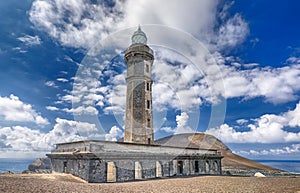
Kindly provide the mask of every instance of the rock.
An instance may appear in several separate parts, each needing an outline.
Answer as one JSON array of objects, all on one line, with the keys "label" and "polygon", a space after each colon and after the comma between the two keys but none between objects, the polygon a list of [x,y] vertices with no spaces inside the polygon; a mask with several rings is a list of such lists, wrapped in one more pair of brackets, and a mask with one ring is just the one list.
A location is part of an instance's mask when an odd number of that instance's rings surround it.
[{"label": "rock", "polygon": [[14,172],[10,171],[6,171],[2,173],[0,174],[14,174]]},{"label": "rock", "polygon": [[223,175],[226,175],[231,176],[232,175],[230,171],[223,171]]},{"label": "rock", "polygon": [[253,175],[256,177],[267,177],[265,175],[259,172],[257,172]]},{"label": "rock", "polygon": [[22,171],[25,173],[41,173],[41,171],[43,171],[42,173],[49,173],[49,172],[51,169],[51,160],[48,158],[37,158],[35,161],[28,166],[28,170]]}]

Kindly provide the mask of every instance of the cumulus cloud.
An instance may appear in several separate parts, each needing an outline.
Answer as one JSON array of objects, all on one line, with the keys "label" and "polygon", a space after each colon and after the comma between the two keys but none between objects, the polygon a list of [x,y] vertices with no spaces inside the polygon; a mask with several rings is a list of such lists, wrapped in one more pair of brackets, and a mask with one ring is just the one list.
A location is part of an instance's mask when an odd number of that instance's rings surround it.
[{"label": "cumulus cloud", "polygon": [[244,119],[239,119],[235,121],[237,122],[235,123],[239,123],[237,124],[242,125],[248,123],[248,120]]},{"label": "cumulus cloud", "polygon": [[107,5],[103,2],[98,5],[87,1],[79,0],[62,1],[56,0],[49,1],[37,0],[33,2],[30,12],[29,11],[30,20],[36,26],[46,31],[52,37],[67,46],[87,48],[91,46],[98,40],[104,37],[106,31],[110,31],[119,16],[115,10]]},{"label": "cumulus cloud", "polygon": [[[223,6],[219,6],[222,1],[214,0],[206,0],[202,1],[192,0],[184,3],[180,0],[152,1],[137,1],[133,0],[106,2],[83,1],[35,0],[29,13],[30,21],[38,28],[44,31],[63,45],[72,47],[88,49],[97,42],[118,30],[140,24],[162,24],[188,32],[201,41],[213,53],[211,57],[199,50],[193,50],[191,45],[180,44],[182,47],[186,46],[186,55],[184,56],[166,49],[153,48],[155,52],[155,62],[153,68],[154,83],[153,88],[153,107],[158,111],[162,111],[168,108],[187,111],[206,103],[219,104],[221,97],[225,99],[239,97],[245,100],[257,97],[264,97],[265,101],[277,104],[299,99],[296,93],[300,90],[299,82],[300,76],[300,64],[296,58],[290,58],[287,62],[292,65],[278,68],[266,67],[261,68],[257,63],[244,64],[240,62],[238,58],[225,57],[220,53],[243,42],[249,33],[249,27],[247,23],[239,13],[232,15],[228,14],[232,3],[227,3]],[[109,54],[105,52],[109,61],[104,64],[99,63],[96,58],[92,64],[79,76],[74,77],[73,90],[60,98],[61,102],[68,102],[77,103],[81,106],[65,110],[70,113],[89,108],[94,105],[103,108],[103,112],[109,114],[124,114],[126,89],[125,84],[126,67],[120,70],[105,69],[111,59]],[[162,38],[174,45],[178,42],[164,36],[154,37],[149,36],[149,42]],[[197,64],[192,64],[188,61],[192,58],[197,58]],[[48,82],[48,86],[56,86],[54,82]],[[214,62],[218,63],[218,67],[213,67]],[[65,82],[64,78],[57,81]],[[220,12],[219,7],[224,7]]]},{"label": "cumulus cloud", "polygon": [[36,146],[41,138],[42,140],[43,135],[40,131],[31,129],[27,127],[18,126],[14,126],[12,127],[6,127],[0,128],[0,136],[2,136],[1,140],[5,145],[10,147],[9,150],[24,151],[33,151],[40,148]]},{"label": "cumulus cloud", "polygon": [[[168,0],[162,1],[156,0],[148,1],[144,0],[138,1],[133,0],[121,1],[117,0],[110,3],[102,2],[98,3],[80,0],[76,1],[63,1],[53,0],[49,1],[41,0],[37,0],[33,2],[29,15],[31,22],[37,27],[45,31],[52,37],[64,45],[75,47],[89,48],[96,42],[119,29],[135,26],[139,24],[156,24],[165,25],[187,31],[209,45],[220,46],[222,49],[227,46],[231,47],[241,42],[247,34],[248,30],[248,26],[241,16],[237,14],[232,17],[224,17],[229,9],[225,9],[218,14],[218,7],[222,1],[216,0],[190,0],[186,2],[179,0]],[[221,18],[223,23],[217,26],[217,18]],[[227,8],[231,5],[227,4]]]},{"label": "cumulus cloud", "polygon": [[105,140],[108,141],[116,141],[120,138],[123,137],[123,131],[119,128],[117,126],[113,126],[110,130],[108,134],[105,135]]},{"label": "cumulus cloud", "polygon": [[98,110],[95,107],[91,106],[86,106],[88,107],[83,106],[79,106],[79,107],[68,109],[66,108],[62,110],[69,113],[73,113],[75,115],[96,115],[98,114]]},{"label": "cumulus cloud", "polygon": [[218,128],[211,128],[206,131],[206,133],[214,135],[220,138],[223,142],[238,143],[279,143],[300,141],[300,132],[294,131],[296,132],[283,130],[287,127],[294,128],[299,128],[300,126],[299,118],[300,114],[300,101],[294,110],[291,110],[287,112],[283,113],[279,115],[271,114],[266,114],[254,120],[254,123],[250,123],[247,125],[248,131],[238,131],[238,127],[232,127],[227,124],[223,124]]},{"label": "cumulus cloud", "polygon": [[[155,110],[161,111],[171,107],[171,108],[185,110],[193,109],[195,107],[199,107],[202,103],[203,98],[209,99],[209,96],[205,93],[200,91],[205,87],[200,82],[203,78],[203,74],[201,72],[196,66],[189,62],[186,58],[178,56],[176,58],[172,58],[171,55],[176,55],[173,51],[169,50],[169,51],[156,48],[156,59],[153,66],[153,75],[155,78],[153,85],[153,101]],[[177,62],[176,66],[170,62],[170,58]]]},{"label": "cumulus cloud", "polygon": [[26,35],[25,36],[17,38],[18,40],[22,42],[26,45],[29,46],[39,45],[43,42],[41,40],[38,36],[34,36]]},{"label": "cumulus cloud", "polygon": [[237,45],[245,40],[245,38],[249,32],[248,25],[241,16],[242,15],[236,14],[235,13],[234,17],[230,18],[231,19],[227,20],[225,24],[221,26],[218,32],[217,40],[216,44],[219,49],[222,48],[233,47]]},{"label": "cumulus cloud", "polygon": [[56,123],[51,131],[47,133],[42,132],[39,130],[32,129],[27,127],[19,126],[6,127],[0,128],[0,137],[2,146],[0,150],[7,151],[25,152],[44,151],[48,151],[52,149],[54,144],[58,143],[75,141],[78,140],[84,140],[90,137],[97,135],[97,131],[96,125],[85,122],[80,122],[69,120],[57,118]]},{"label": "cumulus cloud", "polygon": [[274,155],[295,154],[300,153],[300,144],[292,144],[291,146],[287,146],[282,148],[275,148],[260,150],[254,150],[252,149],[248,151],[242,151],[234,152],[241,155],[245,155],[247,156],[251,155],[255,156],[268,155]]},{"label": "cumulus cloud", "polygon": [[[33,2],[29,15],[31,22],[38,28],[43,30],[56,40],[67,46],[84,48],[88,49],[94,44],[116,30],[141,24],[160,24],[177,28],[192,34],[207,44],[207,47],[212,47],[216,50],[242,42],[243,36],[246,37],[246,32],[248,28],[247,24],[239,14],[232,16],[222,17],[222,23],[217,25],[216,19],[222,16],[217,13],[217,8],[220,2],[216,0],[206,0],[202,1],[192,0],[185,2],[178,0],[168,0],[163,2],[156,0],[150,2],[146,1],[136,1],[132,0],[124,1],[115,1],[110,4],[103,2],[63,1],[54,0],[50,1],[37,0]],[[199,80],[202,76],[195,70],[193,65],[188,65],[184,64],[172,67],[166,63],[166,57],[160,59],[158,56],[153,72],[157,80],[153,85],[154,89],[153,95],[154,105],[158,110],[162,110],[168,106],[173,108],[186,110],[202,104],[203,98],[212,101],[217,101],[216,96],[201,90],[207,89],[207,85],[201,86]],[[113,79],[104,84],[97,78],[103,75],[104,66],[95,61],[95,65],[92,65],[93,69],[85,69],[86,71],[82,73],[82,77],[75,77],[73,91],[62,97],[61,101],[71,101],[84,106],[94,104],[104,108],[104,113],[124,113],[125,101],[125,70],[120,76],[116,75]],[[174,62],[178,62],[178,54],[164,52],[170,57]],[[91,99],[85,99],[83,95],[88,95],[91,93],[100,97]],[[54,81],[48,81],[46,85],[56,87]],[[228,10],[231,4],[228,4],[226,9],[223,10],[223,16]],[[156,92],[166,88],[168,89],[166,93]],[[216,43],[216,40],[221,40],[218,36],[222,36],[222,43]],[[197,53],[200,57],[206,57],[201,53]],[[164,72],[170,72],[167,76]],[[163,105],[163,101],[168,102]],[[180,12],[181,16],[177,17]]]},{"label": "cumulus cloud", "polygon": [[[289,62],[289,66],[287,66],[276,68],[269,67],[269,66],[261,68],[252,63],[249,69],[249,65],[237,62],[236,58],[228,57],[224,57],[217,53],[214,56],[214,57],[219,65],[222,76],[215,79],[214,84],[220,84],[221,81],[224,85],[224,90],[216,90],[216,93],[226,98],[241,97],[246,100],[252,98],[259,97],[263,97],[268,102],[276,104],[291,101],[298,99],[297,92],[300,91],[300,85],[296,83],[300,81],[300,63],[291,63],[289,58],[286,62]],[[218,85],[213,85],[212,88],[218,88]],[[225,65],[229,63],[233,65]]]},{"label": "cumulus cloud", "polygon": [[107,95],[105,95],[105,100],[101,100],[104,102],[110,105],[104,108],[104,110],[106,114],[112,113],[112,112],[116,114],[122,114],[125,112],[126,98],[126,84],[125,79],[127,70],[124,70],[123,73],[119,74],[116,72],[110,75],[110,78],[108,82],[108,86],[106,86],[104,90],[107,91]]},{"label": "cumulus cloud", "polygon": [[188,122],[189,118],[188,114],[186,112],[182,112],[180,115],[176,115],[176,121],[177,125],[176,128],[166,127],[161,128],[161,130],[162,130],[166,132],[177,134],[184,133],[193,133],[197,131],[195,131],[188,126]]},{"label": "cumulus cloud", "polygon": [[55,119],[56,123],[51,131],[47,133],[41,138],[40,137],[39,146],[42,147],[46,144],[45,148],[48,148],[53,146],[53,144],[58,143],[76,141],[81,140],[85,140],[96,135],[98,130],[97,129],[95,125],[90,123],[85,122],[81,122],[69,120],[58,118]]},{"label": "cumulus cloud", "polygon": [[[258,97],[263,97],[265,101],[275,104],[293,101],[298,99],[297,93],[300,89],[300,63],[291,63],[288,58],[289,66],[276,68],[268,67],[257,67],[257,64],[249,64],[239,63],[237,58],[229,57],[224,57],[217,53],[214,54],[214,58],[218,64],[219,72],[212,69],[210,65],[213,65],[210,60],[204,60],[200,66],[196,66],[188,61],[184,58],[178,56],[171,61],[169,56],[175,56],[174,52],[160,49],[156,49],[156,59],[152,70],[154,79],[153,90],[153,100],[154,108],[159,111],[169,108],[184,110],[190,110],[201,105],[206,102],[218,105],[220,96],[226,99],[238,97],[246,100]],[[123,82],[119,82],[115,84],[112,81],[110,85],[113,90],[113,94],[106,96],[114,96],[119,100],[114,100],[114,109],[118,109],[122,113],[120,109],[124,109],[125,103],[125,75],[123,70],[122,78]],[[112,90],[106,90],[109,94]]]},{"label": "cumulus cloud", "polygon": [[46,118],[42,117],[39,113],[34,110],[30,104],[23,103],[18,97],[11,94],[9,97],[1,97],[0,95],[0,109],[1,109],[0,113],[0,117],[3,117],[5,121],[18,122],[34,123],[40,126],[44,126],[49,124],[49,122]]}]

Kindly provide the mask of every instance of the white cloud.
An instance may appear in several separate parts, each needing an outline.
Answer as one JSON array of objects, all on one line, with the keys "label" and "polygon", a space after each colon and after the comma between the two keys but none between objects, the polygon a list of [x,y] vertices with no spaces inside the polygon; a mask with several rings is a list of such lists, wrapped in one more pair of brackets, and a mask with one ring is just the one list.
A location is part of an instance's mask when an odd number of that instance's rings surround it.
[{"label": "white cloud", "polygon": [[98,110],[95,107],[91,106],[79,106],[79,107],[68,109],[66,108],[62,110],[69,113],[72,113],[76,115],[96,115],[98,114]]},{"label": "white cloud", "polygon": [[247,156],[252,155],[256,156],[265,155],[273,155],[290,154],[296,154],[300,153],[300,144],[292,144],[291,146],[287,146],[282,148],[275,148],[260,150],[252,150],[252,149],[248,151],[238,151],[234,153],[236,153],[241,155],[245,155]]},{"label": "white cloud", "polygon": [[[55,0],[49,1],[37,0],[33,2],[29,15],[31,21],[37,27],[47,32],[52,37],[64,45],[75,47],[89,48],[108,34],[127,27],[136,26],[139,24],[161,24],[187,31],[208,44],[208,47],[216,47],[215,39],[219,40],[218,35],[227,36],[222,41],[222,48],[227,46],[234,46],[232,39],[238,43],[242,41],[242,36],[247,34],[240,32],[248,30],[243,28],[248,28],[243,19],[237,14],[232,18],[228,17],[222,19],[225,25],[220,25],[221,34],[216,26],[216,18],[218,17],[217,8],[220,2],[215,0],[206,0],[202,1],[192,0],[185,2],[178,0],[172,0],[162,1],[154,0],[150,2],[146,1],[136,1],[132,0],[124,1],[115,1],[112,7],[104,3],[99,4],[83,2],[82,0],[76,1],[63,1]],[[163,57],[159,65],[157,60],[153,72],[158,78],[153,87],[162,88],[167,86],[169,89],[166,94],[162,95],[154,89],[153,94],[154,106],[161,110],[168,106],[178,109],[186,110],[200,105],[202,102],[201,96],[209,100],[215,100],[216,97],[207,92],[200,92],[203,88],[198,82],[201,77],[198,71],[194,70],[194,66],[185,64],[172,67],[166,63]],[[115,76],[110,80],[107,93],[99,93],[95,89],[100,87],[101,83],[97,78],[102,75],[103,65],[99,64],[95,64],[92,69],[82,73],[86,76],[76,78],[72,95],[63,96],[61,100],[72,100],[72,102],[79,102],[85,105],[97,104],[104,107],[104,112],[108,113],[112,110],[119,114],[124,112],[125,102],[125,73]],[[91,89],[94,89],[94,94],[105,96],[101,99],[93,100],[84,99],[83,96],[89,95]],[[178,54],[171,53],[168,58],[177,62]],[[49,81],[48,86],[56,86],[54,82]],[[197,54],[204,58],[203,54]],[[164,105],[162,101],[168,101]],[[167,83],[172,85],[162,85]],[[105,108],[105,104],[110,106]],[[169,72],[167,76],[165,72]],[[96,72],[100,73],[93,75]]]},{"label": "white cloud", "polygon": [[82,96],[76,96],[68,94],[65,95],[60,98],[62,101],[67,101],[65,102],[73,103],[71,102],[76,103],[78,102],[82,99],[80,97]]},{"label": "white cloud", "polygon": [[68,80],[64,78],[57,78],[56,80],[60,82],[68,82]]},{"label": "white cloud", "polygon": [[59,109],[59,108],[52,106],[46,106],[46,109],[52,111],[58,111]]},{"label": "white cloud", "polygon": [[177,124],[176,128],[166,127],[161,128],[161,130],[165,131],[166,132],[175,133],[173,134],[188,133],[193,133],[197,131],[192,130],[188,125],[189,116],[188,115],[186,112],[182,112],[180,115],[176,115],[176,122]]},{"label": "white cloud", "polygon": [[45,148],[49,148],[48,149],[56,143],[68,142],[80,140],[85,140],[91,137],[95,137],[98,131],[95,125],[90,123],[84,122],[80,122],[69,120],[64,119],[56,118],[56,123],[51,131],[47,133],[40,139],[39,143],[39,147],[43,147],[45,144]]},{"label": "white cloud", "polygon": [[98,131],[95,125],[85,122],[80,122],[69,120],[57,118],[56,123],[51,131],[46,133],[26,127],[18,126],[6,127],[0,128],[0,134],[1,144],[0,151],[12,152],[24,152],[25,154],[29,152],[50,151],[55,143],[69,142],[79,140],[85,140],[91,137],[96,136]]},{"label": "white cloud", "polygon": [[234,128],[225,123],[218,128],[211,128],[206,131],[206,133],[211,134],[215,136],[220,138],[222,141],[230,143],[280,143],[300,141],[300,132],[294,132],[290,131],[290,132],[283,130],[287,127],[294,128],[299,128],[300,126],[299,118],[300,114],[300,101],[294,110],[291,110],[287,112],[283,113],[279,115],[270,114],[266,114],[254,120],[254,124],[248,124],[247,126],[249,130],[247,131],[238,131],[239,126]]},{"label": "white cloud", "polygon": [[44,118],[38,113],[34,110],[30,104],[26,104],[21,101],[17,96],[11,95],[8,97],[1,97],[0,95],[0,109],[1,109],[0,113],[0,117],[3,116],[5,121],[18,122],[34,123],[40,126],[44,126],[50,123],[49,122],[46,118]]},{"label": "white cloud", "polygon": [[115,25],[117,18],[116,12],[110,13],[113,9],[110,10],[108,7],[102,4],[98,5],[81,0],[71,0],[65,1],[55,0],[49,1],[37,0],[33,2],[30,12],[29,11],[30,21],[38,27],[46,31],[52,37],[56,39],[63,44],[69,46],[80,47],[87,48],[91,46],[105,35],[104,31],[111,30],[112,26]]},{"label": "white cloud", "polygon": [[[226,91],[217,90],[216,94],[228,98],[241,97],[245,99],[253,98],[262,96],[267,101],[275,104],[280,103],[291,101],[298,99],[297,92],[300,91],[300,85],[296,83],[300,81],[300,63],[292,63],[288,66],[281,67],[277,68],[268,67],[258,68],[260,67],[255,67],[256,65],[252,63],[251,65],[238,63],[235,58],[229,57],[224,57],[217,53],[214,56],[214,57],[219,65],[222,76],[215,79],[214,83],[213,88],[218,88],[217,84],[223,83]],[[240,64],[238,66],[246,66],[246,68],[252,67],[254,68],[246,69],[242,70],[236,65],[226,65],[227,62],[231,64],[236,63]],[[290,58],[286,61],[289,62]]]},{"label": "white cloud", "polygon": [[248,123],[248,120],[244,119],[239,119],[235,121],[237,122],[235,123],[239,123],[237,124],[242,125]]},{"label": "white cloud", "polygon": [[18,51],[23,54],[28,52],[26,51],[28,50],[25,50],[20,47],[16,47],[12,49]]},{"label": "white cloud", "polygon": [[8,127],[0,128],[0,136],[2,136],[1,140],[5,145],[11,147],[8,149],[12,150],[21,151],[33,151],[40,148],[37,145],[39,140],[43,138],[43,133],[37,130],[33,130],[27,127],[18,126],[14,126],[12,127]]},{"label": "white cloud", "polygon": [[[222,96],[226,99],[239,97],[245,100],[257,97],[264,97],[266,101],[276,104],[298,99],[296,92],[300,91],[300,66],[296,58],[291,58],[287,61],[293,65],[277,68],[265,67],[260,69],[256,63],[242,64],[237,58],[221,56],[220,52],[236,46],[244,41],[249,32],[248,23],[237,13],[230,17],[229,10],[232,3],[226,3],[221,12],[217,9],[223,1],[213,0],[206,0],[202,1],[192,0],[185,2],[179,0],[165,1],[154,0],[150,2],[142,0],[115,1],[113,5],[102,3],[93,3],[80,1],[35,0],[29,13],[31,22],[38,28],[43,30],[63,45],[88,49],[106,36],[123,28],[135,26],[139,24],[162,24],[177,28],[192,34],[214,52],[212,60],[200,50],[194,50],[187,46],[187,55],[183,56],[166,49],[155,48],[155,62],[153,68],[154,81],[153,88],[153,105],[155,110],[162,111],[167,108],[187,111],[199,106],[206,102],[215,104],[219,103]],[[80,103],[83,109],[96,104],[103,109],[105,113],[112,113],[119,114],[124,113],[126,88],[124,80],[126,71],[119,72],[111,76],[110,71],[105,69],[105,65],[97,63],[95,59],[95,63],[85,70],[80,77],[75,76],[73,91],[60,98],[60,100],[75,103]],[[195,65],[187,61],[193,57],[200,61]],[[177,44],[172,39],[168,40],[164,35],[165,41],[171,41],[171,45]],[[213,60],[217,61],[219,67],[213,67]],[[104,81],[104,75],[110,78],[108,82]],[[149,43],[157,37],[149,37]],[[56,86],[54,82],[49,82],[49,86]]]},{"label": "white cloud", "polygon": [[[156,48],[156,59],[153,66],[153,77],[155,77],[153,85],[153,102],[155,110],[161,111],[167,108],[171,108],[184,110],[188,110],[199,107],[202,103],[202,98],[209,98],[209,95],[205,97],[205,93],[201,92],[203,84],[202,86],[200,82],[203,78],[203,75],[199,69],[185,58],[177,54],[170,50],[166,50],[158,48]],[[169,60],[173,60],[179,64],[170,64]]]},{"label": "white cloud", "polygon": [[242,15],[236,14],[235,13],[234,17],[229,19],[225,24],[220,27],[217,38],[217,42],[216,43],[218,48],[223,48],[223,49],[227,47],[233,47],[244,41],[245,37],[247,36],[249,32],[248,25],[241,16]]},{"label": "white cloud", "polygon": [[[230,4],[226,4],[227,8],[218,14],[218,7],[222,7],[222,1],[216,0],[191,0],[183,2],[182,0],[167,0],[163,1],[157,0],[148,1],[144,0],[137,1],[133,0],[122,1],[118,0],[109,5],[104,2],[96,3],[86,2],[82,0],[72,1],[65,1],[53,0],[49,1],[41,0],[35,0],[32,5],[30,12],[29,11],[30,20],[35,26],[45,31],[52,37],[64,45],[75,47],[90,48],[94,44],[116,30],[134,26],[141,24],[154,24],[165,25],[185,31],[195,36],[205,43],[214,47],[221,46],[222,49],[227,46],[231,47],[243,41],[248,31],[248,27],[246,23],[238,13],[232,17],[224,17],[229,11]],[[217,26],[217,18],[221,18],[222,24]]]},{"label": "white cloud", "polygon": [[54,83],[56,82],[52,81],[48,81],[44,83],[46,84],[45,85],[50,87],[57,88],[59,87]]},{"label": "white cloud", "polygon": [[196,132],[192,130],[188,125],[188,121],[189,117],[187,113],[186,112],[182,112],[181,115],[176,115],[176,118],[177,126],[175,130],[175,134],[184,133],[191,133]]},{"label": "white cloud", "polygon": [[25,36],[17,38],[18,40],[22,42],[28,46],[40,45],[42,43],[41,39],[37,36],[35,36],[25,35]]},{"label": "white cloud", "polygon": [[117,126],[113,126],[110,130],[109,133],[105,135],[105,140],[110,141],[116,141],[120,138],[123,137],[123,131],[119,128]]}]

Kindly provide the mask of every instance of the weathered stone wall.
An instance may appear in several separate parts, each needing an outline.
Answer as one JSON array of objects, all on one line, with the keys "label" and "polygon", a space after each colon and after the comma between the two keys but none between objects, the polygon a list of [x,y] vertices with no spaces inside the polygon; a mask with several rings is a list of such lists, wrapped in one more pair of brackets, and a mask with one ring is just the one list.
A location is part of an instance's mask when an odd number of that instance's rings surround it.
[{"label": "weathered stone wall", "polygon": [[[124,143],[117,143],[101,141],[83,141],[81,142],[61,144],[57,145],[57,149],[53,150],[51,154],[47,154],[51,159],[53,172],[73,174],[89,182],[97,183],[102,182],[116,182],[128,181],[138,179],[156,178],[156,177],[180,175],[195,175],[206,174],[221,175],[221,160],[222,156],[215,150],[204,150],[192,148],[180,148],[155,145],[143,145]],[[89,151],[80,151],[76,145],[80,145],[78,147],[88,147]]]},{"label": "weathered stone wall", "polygon": [[[208,174],[221,175],[221,164],[220,159],[177,159],[173,160],[141,159],[120,159],[116,160],[107,158],[107,159],[94,158],[88,159],[89,158],[82,159],[74,158],[74,156],[63,156],[65,157],[52,158],[52,168],[53,172],[63,173],[67,173],[72,174],[92,183],[99,183],[108,181],[107,177],[108,172],[110,176],[111,174],[110,179],[116,179],[112,181],[120,182],[129,181],[137,179],[143,179],[160,177],[164,176],[185,175],[193,175]],[[109,173],[108,171],[108,162],[112,165],[115,173]],[[196,172],[195,164],[196,160],[198,163],[198,172]],[[139,167],[140,173],[135,173],[137,172],[136,163]],[[182,163],[181,170],[178,163]]]},{"label": "weathered stone wall", "polygon": [[116,173],[117,177],[117,181],[120,182],[134,180],[134,161],[132,160],[117,160],[119,161],[115,161],[116,166],[117,170]]},{"label": "weathered stone wall", "polygon": [[107,180],[107,163],[105,161],[101,160],[90,160],[89,163],[89,177],[88,182],[97,183],[102,182],[106,182]]},{"label": "weathered stone wall", "polygon": [[142,177],[145,178],[155,178],[156,176],[156,161],[154,160],[142,160],[144,161],[140,161],[142,168]]},{"label": "weathered stone wall", "polygon": [[171,164],[172,162],[168,160],[163,160],[162,162],[161,160],[162,168],[162,176],[170,176],[171,169],[172,165]]},{"label": "weathered stone wall", "polygon": [[79,159],[61,158],[54,158],[56,159],[51,159],[52,165],[52,170],[53,172],[62,173],[66,173],[71,174],[75,176],[79,177],[87,181],[89,181],[89,160],[83,159]]}]

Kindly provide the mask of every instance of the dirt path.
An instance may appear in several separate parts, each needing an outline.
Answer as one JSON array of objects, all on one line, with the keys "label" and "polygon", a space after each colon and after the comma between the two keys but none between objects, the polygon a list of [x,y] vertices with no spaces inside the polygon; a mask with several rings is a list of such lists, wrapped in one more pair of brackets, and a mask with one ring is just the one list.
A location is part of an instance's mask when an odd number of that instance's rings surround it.
[{"label": "dirt path", "polygon": [[300,193],[300,177],[268,177],[264,178],[246,177],[234,177],[212,176],[206,176],[183,178],[173,178],[152,180],[120,183],[114,183],[92,184],[85,183],[81,180],[70,175],[52,174],[0,174],[0,192],[18,193],[39,192],[43,193],[48,192],[62,193],[75,192],[81,193],[106,192],[157,192],[162,193],[164,192],[171,193],[185,192],[183,193],[198,192],[279,192],[295,192]]}]

